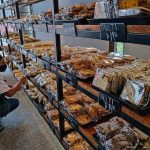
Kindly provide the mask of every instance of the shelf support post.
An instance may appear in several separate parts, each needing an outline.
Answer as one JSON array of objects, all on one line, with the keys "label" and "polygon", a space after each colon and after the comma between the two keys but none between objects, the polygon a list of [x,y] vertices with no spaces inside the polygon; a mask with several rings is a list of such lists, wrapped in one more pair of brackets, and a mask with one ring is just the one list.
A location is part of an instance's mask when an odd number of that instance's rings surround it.
[{"label": "shelf support post", "polygon": [[[59,129],[60,133],[60,139],[62,139],[64,135],[64,117],[59,108],[60,108],[60,103],[59,103],[63,98],[63,84],[61,79],[59,78],[58,73],[58,66],[57,69],[57,95],[58,101],[59,105],[58,103],[59,116],[60,130]],[[55,50],[56,66],[58,62],[61,61],[61,48],[60,35],[56,34],[55,23],[53,20],[53,27],[55,32],[54,37],[55,35]],[[57,12],[58,14],[59,8],[59,4],[58,0],[53,0],[53,19],[54,21],[54,17]]]},{"label": "shelf support post", "polygon": [[[18,2],[15,3],[16,9],[16,13],[17,19],[20,19],[20,15],[19,4]],[[24,42],[22,30],[20,27],[19,29],[20,43],[22,46],[24,43]],[[23,62],[23,67],[26,68],[26,58],[24,54],[22,54]]]}]

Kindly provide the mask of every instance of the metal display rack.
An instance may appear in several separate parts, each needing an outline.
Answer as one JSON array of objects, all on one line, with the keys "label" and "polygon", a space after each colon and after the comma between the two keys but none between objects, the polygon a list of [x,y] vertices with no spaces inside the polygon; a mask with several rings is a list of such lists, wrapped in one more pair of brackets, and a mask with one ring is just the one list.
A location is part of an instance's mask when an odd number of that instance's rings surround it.
[{"label": "metal display rack", "polygon": [[[21,70],[26,68],[26,57],[33,58],[46,69],[53,73],[57,76],[57,99],[50,93],[49,93],[44,89],[37,85],[33,78],[28,78],[35,86],[38,90],[48,98],[49,102],[51,102],[59,112],[60,129],[55,128],[51,120],[47,119],[46,116],[39,106],[34,102],[32,101],[36,107],[48,123],[50,127],[54,133],[66,149],[68,148],[63,140],[64,135],[66,134],[64,130],[64,119],[66,119],[71,125],[73,129],[81,134],[86,141],[90,144],[92,148],[96,150],[103,149],[103,147],[96,142],[93,136],[95,133],[93,126],[84,127],[80,126],[74,118],[69,114],[65,111],[60,102],[63,98],[63,81],[67,83],[88,96],[98,102],[104,106],[103,99],[108,99],[113,102],[114,110],[112,110],[114,114],[126,120],[139,129],[150,136],[150,112],[146,114],[143,110],[142,116],[136,112],[139,110],[134,110],[134,108],[130,107],[124,103],[117,97],[109,94],[101,90],[96,89],[91,86],[87,83],[81,81],[76,78],[70,74],[62,70],[60,70],[57,62],[61,62],[61,39],[60,35],[72,36],[88,38],[104,40],[110,42],[110,51],[113,51],[114,42],[118,42],[131,43],[139,44],[150,45],[150,17],[136,18],[126,18],[110,19],[106,19],[86,20],[84,24],[78,21],[55,21],[53,16],[53,22],[38,22],[47,24],[54,24],[50,26],[52,34],[55,34],[56,63],[53,63],[41,57],[38,57],[25,49],[23,47],[24,42],[22,29],[20,27],[18,30],[20,38],[20,44],[12,44],[12,41],[9,40],[9,34],[8,30],[7,23],[4,24],[7,37],[6,41],[8,44],[9,53],[11,56],[11,45],[15,46],[22,54],[23,62],[23,68],[20,67],[15,61],[11,61]],[[40,2],[43,0],[37,0],[33,2],[24,3],[21,1],[12,1],[4,5],[2,0],[1,1],[4,20],[6,19],[5,9],[9,6],[15,6],[16,13],[17,19],[20,19],[20,6],[24,6],[31,5],[38,2]],[[58,13],[59,9],[59,0],[53,0],[53,14]],[[106,26],[109,27],[109,33],[105,28]],[[10,24],[14,24],[13,20]],[[112,36],[114,32],[116,36]],[[106,32],[108,36],[106,38]],[[2,37],[1,42],[2,44]],[[47,29],[48,32],[48,26]],[[110,103],[107,104],[110,105]]]}]

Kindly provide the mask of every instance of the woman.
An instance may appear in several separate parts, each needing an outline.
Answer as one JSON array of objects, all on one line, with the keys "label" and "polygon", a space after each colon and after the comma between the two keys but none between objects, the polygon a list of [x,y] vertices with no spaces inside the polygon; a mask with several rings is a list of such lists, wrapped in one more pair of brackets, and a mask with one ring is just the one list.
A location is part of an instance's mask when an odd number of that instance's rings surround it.
[{"label": "woman", "polygon": [[7,68],[7,66],[2,56],[0,54],[0,132],[3,128],[1,119],[9,113],[16,109],[19,105],[19,101],[18,100],[14,98],[9,98],[9,99],[6,97],[12,97],[16,92],[20,91],[23,85],[25,85],[26,81],[26,77],[24,75],[17,84],[12,87],[9,87],[7,83],[5,82],[3,77],[2,72],[5,72]]}]

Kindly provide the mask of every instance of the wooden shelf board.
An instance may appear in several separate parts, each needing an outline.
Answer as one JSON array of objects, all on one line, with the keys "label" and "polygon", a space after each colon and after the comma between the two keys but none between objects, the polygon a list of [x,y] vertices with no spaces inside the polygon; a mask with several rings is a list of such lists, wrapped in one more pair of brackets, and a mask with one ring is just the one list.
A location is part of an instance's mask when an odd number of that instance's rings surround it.
[{"label": "wooden shelf board", "polygon": [[146,115],[142,115],[142,116],[125,107],[123,107],[122,109],[122,113],[123,112],[135,120],[148,127],[149,129],[150,127],[150,113],[149,113]]}]

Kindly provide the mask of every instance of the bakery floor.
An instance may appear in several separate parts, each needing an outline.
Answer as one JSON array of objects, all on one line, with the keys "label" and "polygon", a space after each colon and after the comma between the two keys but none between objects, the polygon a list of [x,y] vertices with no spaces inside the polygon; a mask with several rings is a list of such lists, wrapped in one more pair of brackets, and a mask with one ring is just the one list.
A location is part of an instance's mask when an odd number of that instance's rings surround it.
[{"label": "bakery floor", "polygon": [[[42,117],[38,112],[34,106],[30,101],[29,99],[23,91],[17,93],[14,97],[18,98],[20,102],[20,104],[19,108],[14,111],[6,116],[3,120],[3,124],[5,128],[4,130],[0,132],[0,150],[63,150],[63,148],[55,136],[49,128],[47,124]],[[5,74],[5,78],[9,84],[14,84],[16,81],[10,71],[11,70],[7,70]]]}]

